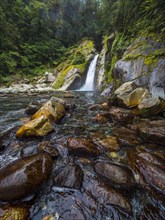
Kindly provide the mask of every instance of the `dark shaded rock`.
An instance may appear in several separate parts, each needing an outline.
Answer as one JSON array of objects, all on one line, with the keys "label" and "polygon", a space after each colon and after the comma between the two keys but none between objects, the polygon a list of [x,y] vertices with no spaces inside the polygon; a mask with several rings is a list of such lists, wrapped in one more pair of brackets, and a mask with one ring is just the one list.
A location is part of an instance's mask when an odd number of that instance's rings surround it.
[{"label": "dark shaded rock", "polygon": [[37,191],[43,182],[47,180],[49,178],[51,171],[52,166],[52,162],[51,157],[47,154],[36,154],[38,155],[34,155],[26,157],[22,159],[19,159],[13,162],[6,167],[0,170],[0,200],[8,201],[20,199],[33,193]]},{"label": "dark shaded rock", "polygon": [[112,183],[116,185],[116,184],[122,187],[127,188],[131,187],[135,185],[135,181],[131,170],[127,167],[125,166],[112,163],[100,162],[99,162],[95,164],[94,167],[95,172],[97,173],[108,180]]},{"label": "dark shaded rock", "polygon": [[77,108],[76,107],[76,105],[65,100],[54,96],[52,96],[50,100],[54,103],[59,103],[64,106],[66,110],[69,110]]},{"label": "dark shaded rock", "polygon": [[137,182],[143,186],[143,187],[148,188],[148,185],[151,189],[153,188],[164,194],[165,194],[165,160],[164,160],[157,155],[150,153],[140,150],[130,149],[129,151],[128,149],[127,155],[128,161],[130,166],[139,177],[139,179],[137,179]]},{"label": "dark shaded rock", "polygon": [[8,205],[6,206],[5,206],[1,208],[0,209],[0,219],[3,220],[27,220],[30,214],[29,210],[26,206],[18,205]]},{"label": "dark shaded rock", "polygon": [[115,206],[127,212],[131,212],[131,205],[129,201],[126,197],[122,196],[124,195],[118,191],[111,186],[104,182],[98,179],[92,179],[91,177],[87,177],[89,178],[86,178],[86,181],[83,186],[84,186],[85,192],[91,197],[100,205],[105,205],[103,206],[110,205]]},{"label": "dark shaded rock", "polygon": [[153,143],[161,145],[165,145],[165,120],[156,120],[154,121],[150,121],[142,122],[138,124],[137,125],[137,130],[140,137],[145,141],[151,143]]},{"label": "dark shaded rock", "polygon": [[67,165],[63,167],[57,171],[57,175],[55,176],[54,181],[55,185],[60,186],[66,187],[79,189],[81,187],[83,179],[83,173],[80,167],[76,164],[67,164]]},{"label": "dark shaded rock", "polygon": [[96,156],[100,154],[100,150],[97,147],[92,141],[91,139],[79,138],[69,138],[67,141],[67,145],[69,152],[70,153],[76,155],[81,155]]},{"label": "dark shaded rock", "polygon": [[140,139],[139,139],[136,131],[123,127],[119,127],[121,128],[115,128],[112,133],[113,135],[117,137],[117,140],[120,146],[123,147],[132,147],[137,145],[140,144]]},{"label": "dark shaded rock", "polygon": [[45,142],[41,142],[38,146],[38,151],[41,152],[45,152],[49,154],[53,159],[56,159],[59,155],[59,154],[58,150],[54,147],[53,147],[49,141],[43,141]]},{"label": "dark shaded rock", "polygon": [[127,124],[131,122],[132,122],[132,121],[135,116],[132,112],[131,110],[124,109],[120,108],[112,107],[111,108],[109,111],[110,116],[112,119],[114,123],[121,124]]},{"label": "dark shaded rock", "polygon": [[25,110],[25,113],[28,115],[32,115],[36,113],[41,107],[43,103],[42,102],[32,101]]}]

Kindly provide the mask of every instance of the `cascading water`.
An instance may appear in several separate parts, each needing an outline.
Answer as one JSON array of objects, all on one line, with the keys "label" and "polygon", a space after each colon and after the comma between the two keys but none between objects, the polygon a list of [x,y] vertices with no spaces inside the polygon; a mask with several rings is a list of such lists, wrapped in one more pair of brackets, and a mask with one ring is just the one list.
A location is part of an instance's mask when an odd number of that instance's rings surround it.
[{"label": "cascading water", "polygon": [[84,85],[80,88],[80,91],[93,91],[94,89],[94,83],[95,77],[96,67],[97,61],[99,54],[96,54],[94,58],[90,64],[87,74],[86,80]]}]

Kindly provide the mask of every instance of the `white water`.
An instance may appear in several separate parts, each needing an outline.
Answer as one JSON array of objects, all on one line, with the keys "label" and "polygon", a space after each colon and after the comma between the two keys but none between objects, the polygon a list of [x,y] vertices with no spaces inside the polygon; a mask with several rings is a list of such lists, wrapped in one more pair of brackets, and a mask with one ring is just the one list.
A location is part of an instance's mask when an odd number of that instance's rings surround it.
[{"label": "white water", "polygon": [[96,54],[94,58],[90,64],[87,74],[86,80],[84,85],[80,88],[80,91],[93,91],[94,89],[94,83],[95,77],[96,67],[97,61],[99,54]]}]

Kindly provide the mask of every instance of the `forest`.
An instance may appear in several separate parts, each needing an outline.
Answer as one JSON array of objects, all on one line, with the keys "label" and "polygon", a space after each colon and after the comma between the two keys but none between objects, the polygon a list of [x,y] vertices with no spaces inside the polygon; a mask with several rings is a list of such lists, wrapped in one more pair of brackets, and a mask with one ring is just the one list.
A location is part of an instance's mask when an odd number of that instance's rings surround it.
[{"label": "forest", "polygon": [[34,77],[35,75],[43,73],[45,70],[56,66],[64,59],[66,50],[77,43],[83,38],[88,37],[95,41],[97,49],[101,49],[102,36],[114,33],[117,37],[118,45],[115,49],[120,57],[122,53],[132,39],[138,35],[148,35],[157,34],[163,38],[165,30],[165,18],[164,14],[165,8],[164,0],[77,0],[72,1],[68,0],[2,0],[0,6],[0,73],[1,83],[14,75],[25,75]]}]

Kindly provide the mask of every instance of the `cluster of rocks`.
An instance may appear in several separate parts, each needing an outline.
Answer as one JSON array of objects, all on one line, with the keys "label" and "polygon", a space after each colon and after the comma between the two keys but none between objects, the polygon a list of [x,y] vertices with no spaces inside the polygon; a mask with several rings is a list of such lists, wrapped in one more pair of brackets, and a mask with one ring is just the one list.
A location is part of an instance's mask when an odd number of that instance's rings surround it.
[{"label": "cluster of rocks", "polygon": [[[59,153],[56,147],[51,145],[50,141],[43,141],[39,143],[37,149],[25,148],[21,152],[22,158],[17,160],[0,170],[0,200],[7,201],[19,200],[36,193],[44,182],[48,180],[51,174],[53,186],[57,187],[61,187],[83,191],[81,199],[88,204],[87,198],[94,202],[90,203],[92,211],[97,209],[98,204],[101,206],[111,205],[118,208],[123,211],[128,213],[132,212],[131,202],[129,197],[139,185],[150,193],[156,191],[162,197],[164,196],[165,174],[164,169],[165,159],[165,155],[162,150],[157,148],[165,145],[165,119],[162,113],[164,109],[164,104],[163,100],[157,99],[158,103],[151,97],[146,89],[138,88],[132,83],[127,83],[116,90],[114,100],[100,104],[96,104],[89,107],[88,111],[98,112],[96,116],[93,120],[93,123],[105,124],[110,123],[114,125],[112,133],[102,137],[96,134],[96,137],[76,137],[74,136],[66,138],[66,146],[68,153],[70,159],[66,161],[52,172],[52,160],[59,158]],[[55,129],[54,123],[58,123],[64,116],[67,110],[75,107],[64,100],[54,97],[44,104],[39,103],[35,104],[33,103],[26,110],[27,113],[32,115],[31,120],[27,122],[17,131],[16,135],[18,138],[38,136],[36,137],[43,137]],[[19,216],[23,216],[22,219],[26,219],[29,214],[27,207],[15,206],[5,206],[2,213],[5,219],[9,212],[15,213]],[[116,161],[111,158],[123,148],[125,148],[126,160],[124,165],[120,159]],[[83,166],[90,166],[93,171],[93,176],[89,175],[83,168]],[[50,215],[42,219],[53,219],[54,217]],[[68,93],[65,97],[69,98],[74,96]],[[102,157],[103,153],[109,156],[106,159]],[[149,151],[145,146],[149,146]],[[138,107],[143,105],[143,108]]]}]

